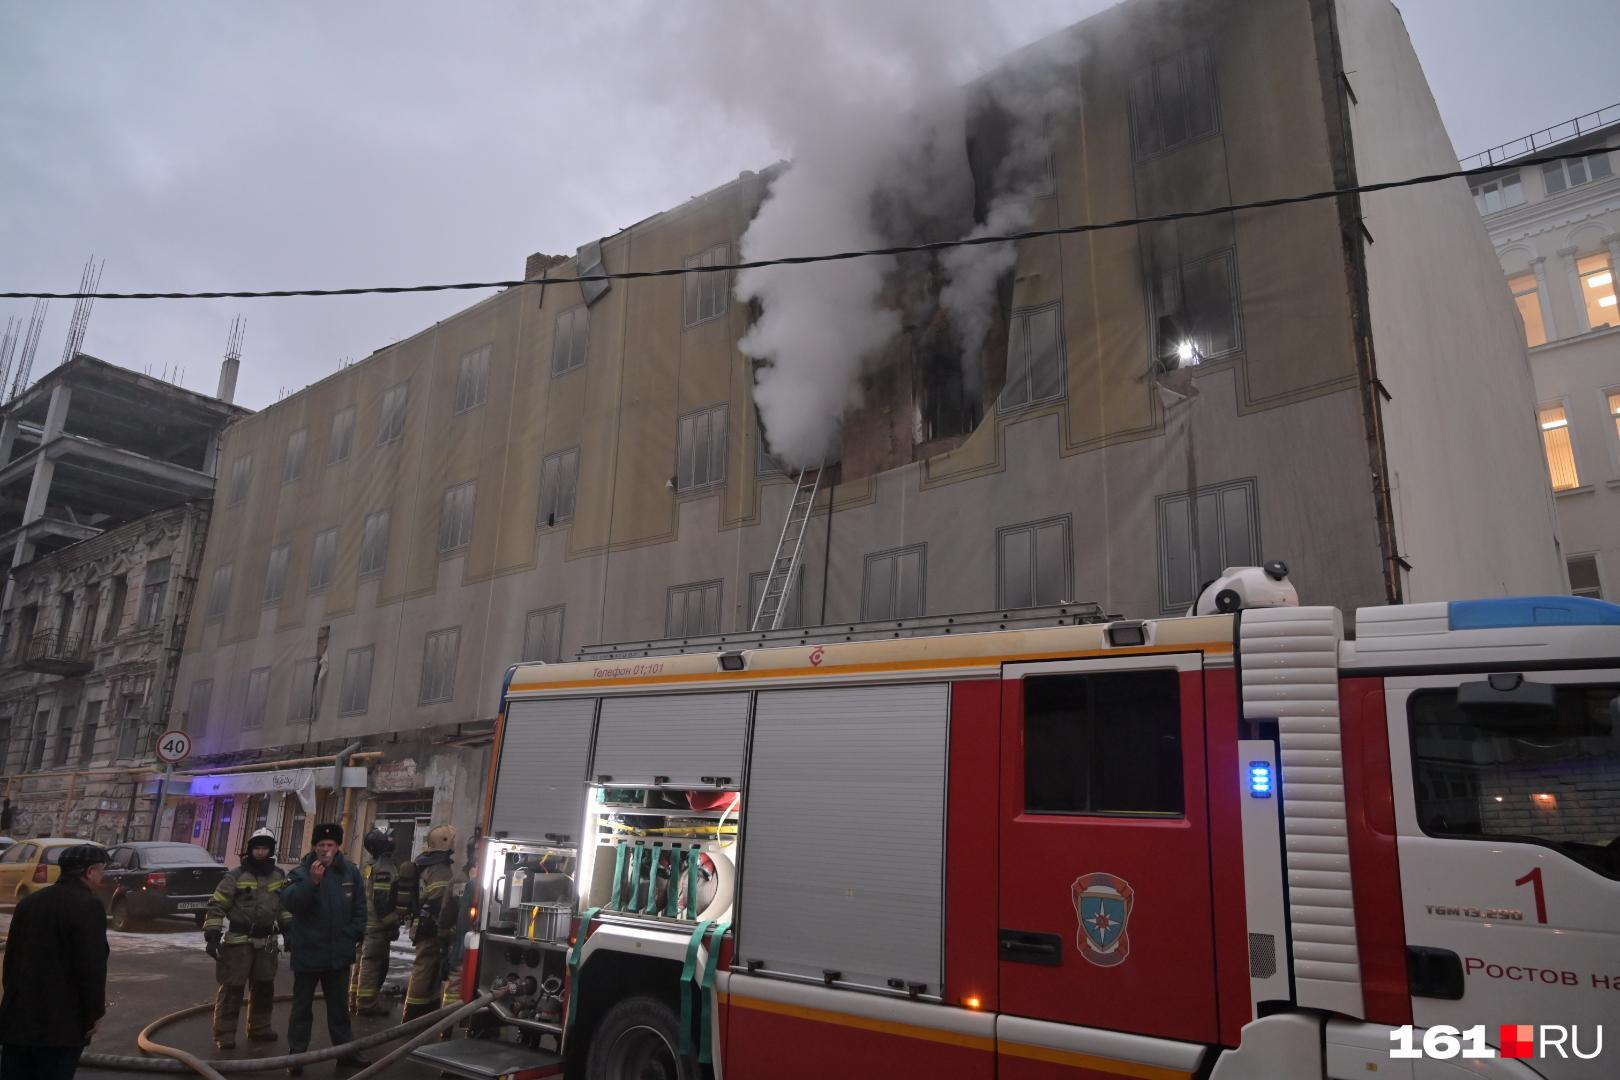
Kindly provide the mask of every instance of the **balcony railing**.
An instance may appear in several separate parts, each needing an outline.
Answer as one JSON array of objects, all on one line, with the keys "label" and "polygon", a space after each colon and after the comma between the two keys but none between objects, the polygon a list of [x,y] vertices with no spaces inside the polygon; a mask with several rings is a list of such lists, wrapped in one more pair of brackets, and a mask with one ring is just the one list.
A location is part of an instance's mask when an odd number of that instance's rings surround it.
[{"label": "balcony railing", "polygon": [[44,673],[66,676],[82,674],[91,670],[93,664],[82,635],[53,629],[34,630],[26,645],[22,666],[26,669]]},{"label": "balcony railing", "polygon": [[1502,164],[1620,122],[1620,102],[1541,130],[1462,159],[1460,165],[1465,170]]}]

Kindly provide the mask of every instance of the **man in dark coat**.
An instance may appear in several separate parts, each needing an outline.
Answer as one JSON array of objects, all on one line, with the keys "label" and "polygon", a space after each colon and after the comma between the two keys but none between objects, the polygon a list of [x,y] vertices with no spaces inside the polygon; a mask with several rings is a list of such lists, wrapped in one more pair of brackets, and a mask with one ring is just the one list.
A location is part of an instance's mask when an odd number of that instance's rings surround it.
[{"label": "man in dark coat", "polygon": [[0,1080],[71,1080],[81,1055],[104,1014],[108,956],[105,907],[93,891],[99,885],[107,856],[105,850],[93,844],[67,848],[59,857],[59,881],[22,899],[14,912],[4,956],[4,996],[0,1003]]},{"label": "man in dark coat", "polygon": [[[365,887],[359,869],[341,855],[342,827],[334,823],[320,823],[314,829],[315,850],[306,855],[290,875],[290,883],[282,893],[282,904],[294,918],[285,933],[294,980],[293,997],[288,1024],[288,1046],[291,1053],[307,1051],[313,1027],[313,995],[318,984],[324,997],[329,1035],[334,1046],[353,1040],[346,1000],[351,969],[365,934],[367,914]],[[356,1053],[340,1059],[340,1065],[361,1066],[369,1063]],[[296,1076],[302,1071],[296,1067],[290,1070]]]}]

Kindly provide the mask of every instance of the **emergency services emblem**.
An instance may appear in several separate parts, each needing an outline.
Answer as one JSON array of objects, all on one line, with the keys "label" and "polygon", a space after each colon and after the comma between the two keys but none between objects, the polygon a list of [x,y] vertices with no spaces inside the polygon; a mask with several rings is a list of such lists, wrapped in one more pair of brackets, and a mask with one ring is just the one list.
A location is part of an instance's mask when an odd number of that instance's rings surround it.
[{"label": "emergency services emblem", "polygon": [[1079,926],[1076,942],[1082,957],[1097,966],[1110,967],[1121,964],[1128,958],[1130,950],[1127,925],[1134,902],[1134,890],[1124,879],[1105,873],[1090,873],[1077,878],[1071,887],[1071,899],[1077,915]]}]

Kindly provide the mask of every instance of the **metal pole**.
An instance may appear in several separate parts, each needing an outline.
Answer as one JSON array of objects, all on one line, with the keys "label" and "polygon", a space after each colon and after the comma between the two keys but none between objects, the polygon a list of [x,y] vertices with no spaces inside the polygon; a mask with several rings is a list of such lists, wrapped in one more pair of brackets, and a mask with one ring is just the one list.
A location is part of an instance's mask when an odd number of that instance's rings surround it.
[{"label": "metal pole", "polygon": [[166,798],[173,770],[173,763],[167,763],[161,780],[153,813],[148,839],[150,841],[156,840],[161,814]]}]

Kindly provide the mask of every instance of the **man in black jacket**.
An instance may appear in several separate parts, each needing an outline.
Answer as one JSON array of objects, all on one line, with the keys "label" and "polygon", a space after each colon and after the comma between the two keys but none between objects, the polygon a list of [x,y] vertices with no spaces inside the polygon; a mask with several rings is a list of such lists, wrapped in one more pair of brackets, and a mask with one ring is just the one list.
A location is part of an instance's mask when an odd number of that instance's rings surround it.
[{"label": "man in black jacket", "polygon": [[[307,1051],[313,1027],[313,995],[318,984],[325,1000],[328,1032],[334,1046],[349,1042],[353,1039],[346,1001],[351,969],[365,934],[367,910],[365,887],[359,869],[341,855],[343,828],[335,823],[320,823],[314,829],[315,850],[306,855],[290,875],[290,884],[281,892],[283,906],[294,918],[284,932],[294,976],[293,997],[288,1024],[288,1046],[291,1053]],[[369,1063],[355,1053],[340,1059],[340,1065],[361,1066]],[[295,1067],[290,1070],[296,1076],[302,1070]]]},{"label": "man in black jacket", "polygon": [[66,849],[59,858],[60,876],[57,882],[20,900],[13,916],[4,957],[4,996],[0,1003],[0,1080],[71,1080],[81,1055],[104,1014],[108,956],[105,908],[93,891],[99,885],[107,855],[98,845],[82,845]]}]

